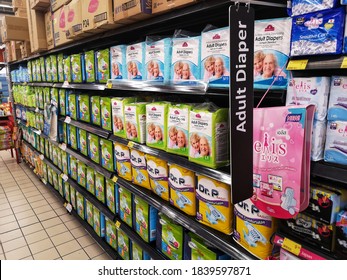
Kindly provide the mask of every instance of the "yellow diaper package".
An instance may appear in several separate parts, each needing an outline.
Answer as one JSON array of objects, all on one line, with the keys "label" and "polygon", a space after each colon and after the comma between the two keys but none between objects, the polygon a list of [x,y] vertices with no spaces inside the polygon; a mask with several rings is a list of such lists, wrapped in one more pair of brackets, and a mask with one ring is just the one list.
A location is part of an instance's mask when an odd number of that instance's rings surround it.
[{"label": "yellow diaper package", "polygon": [[197,207],[197,220],[202,223],[217,230],[226,234],[232,234],[232,215],[231,192],[231,186],[226,184],[210,178],[198,174],[198,182],[196,191]]},{"label": "yellow diaper package", "polygon": [[169,176],[170,198],[170,203],[184,212],[189,215],[195,216],[196,214],[195,184],[196,180],[195,179],[195,173],[192,171],[179,166],[175,164],[169,164]]},{"label": "yellow diaper package", "polygon": [[272,247],[270,240],[277,229],[277,220],[256,208],[250,199],[248,199],[235,205],[234,209],[235,221],[235,230],[233,236],[236,242],[237,242],[254,255],[262,259],[266,259],[267,257],[271,255]]},{"label": "yellow diaper package", "polygon": [[156,194],[162,198],[167,201],[169,200],[169,196],[168,175],[168,169],[167,162],[156,157],[148,154],[146,154],[147,166],[147,170],[150,178],[150,182],[151,190]]},{"label": "yellow diaper package", "polygon": [[135,184],[150,190],[151,189],[150,184],[149,175],[147,171],[147,166],[146,162],[145,153],[142,152],[135,149],[130,149],[131,162],[132,170],[132,182]]},{"label": "yellow diaper package", "polygon": [[114,150],[116,158],[116,165],[119,178],[120,177],[124,178],[125,180],[132,181],[132,175],[131,168],[130,155],[129,148],[126,146],[122,144],[118,143],[114,143]]}]

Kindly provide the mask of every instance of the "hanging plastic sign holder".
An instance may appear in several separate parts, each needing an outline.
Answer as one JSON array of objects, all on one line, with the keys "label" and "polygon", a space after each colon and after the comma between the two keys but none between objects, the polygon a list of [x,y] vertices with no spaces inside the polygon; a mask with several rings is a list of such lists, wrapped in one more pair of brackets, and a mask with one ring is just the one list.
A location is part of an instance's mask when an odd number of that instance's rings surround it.
[{"label": "hanging plastic sign holder", "polygon": [[229,13],[230,39],[230,70],[230,85],[229,96],[231,141],[230,146],[230,164],[232,195],[232,201],[234,204],[244,200],[252,196],[253,164],[253,153],[252,149],[253,143],[253,68],[254,46],[254,12],[249,3],[241,7],[237,1],[236,5],[230,6]]}]

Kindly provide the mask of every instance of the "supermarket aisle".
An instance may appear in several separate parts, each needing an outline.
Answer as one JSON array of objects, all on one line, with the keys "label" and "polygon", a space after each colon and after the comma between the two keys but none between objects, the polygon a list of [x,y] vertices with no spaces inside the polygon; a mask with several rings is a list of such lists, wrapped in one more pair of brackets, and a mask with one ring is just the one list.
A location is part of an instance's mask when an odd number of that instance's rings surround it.
[{"label": "supermarket aisle", "polygon": [[77,218],[67,213],[61,202],[35,175],[25,163],[18,165],[14,159],[12,159],[9,151],[0,151],[0,260],[36,259],[51,260],[57,259],[70,260],[85,260],[89,259],[102,260],[111,259],[81,225]]}]

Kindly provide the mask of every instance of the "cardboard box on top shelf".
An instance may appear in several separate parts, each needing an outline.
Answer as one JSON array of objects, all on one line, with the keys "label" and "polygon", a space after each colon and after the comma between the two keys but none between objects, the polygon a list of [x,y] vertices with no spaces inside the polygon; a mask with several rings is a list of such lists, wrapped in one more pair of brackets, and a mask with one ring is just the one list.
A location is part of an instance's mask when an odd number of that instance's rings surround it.
[{"label": "cardboard box on top shelf", "polygon": [[12,61],[11,50],[11,44],[10,42],[6,42],[5,45],[6,46],[5,51],[5,60],[6,62],[10,62]]},{"label": "cardboard box on top shelf", "polygon": [[47,11],[50,7],[51,3],[50,0],[30,0],[30,5],[31,9],[33,9],[41,11]]},{"label": "cardboard box on top shelf", "polygon": [[45,29],[45,15],[43,12],[31,9],[30,9],[28,13],[28,19],[30,27],[30,33],[31,53],[40,52],[47,50],[46,32]]},{"label": "cardboard box on top shelf", "polygon": [[133,22],[137,21],[150,17],[152,13],[152,0],[113,0],[114,6],[114,20],[116,23],[125,24],[133,23]]},{"label": "cardboard box on top shelf", "polygon": [[29,29],[28,20],[29,19],[20,17],[6,15],[3,17],[2,24],[2,42],[13,41],[29,41]]},{"label": "cardboard box on top shelf", "polygon": [[30,42],[28,41],[23,41],[25,42],[21,42],[20,45],[21,54],[22,58],[25,58],[30,56],[31,54],[31,49]]},{"label": "cardboard box on top shelf", "polygon": [[68,39],[66,35],[67,27],[67,8],[66,6],[62,6],[61,8],[54,12],[52,16],[53,24],[53,29],[54,43],[55,47],[71,42],[71,39]]},{"label": "cardboard box on top shelf", "polygon": [[197,2],[199,0],[152,0],[152,13],[155,14],[166,12],[172,9],[181,7],[183,6],[192,4]]},{"label": "cardboard box on top shelf", "polygon": [[73,0],[67,5],[67,11],[68,9],[67,16],[67,38],[74,39],[76,39],[88,36],[90,35],[87,33],[83,33],[82,26],[82,0]]},{"label": "cardboard box on top shelf", "polygon": [[12,41],[10,42],[11,48],[11,55],[12,61],[16,61],[22,58],[21,53],[20,46],[20,42],[18,41]]},{"label": "cardboard box on top shelf", "polygon": [[27,18],[28,14],[27,13],[27,9],[22,8],[18,8],[15,12],[15,16],[18,17],[22,17]]},{"label": "cardboard box on top shelf", "polygon": [[47,44],[47,49],[49,50],[54,48],[54,37],[53,26],[52,13],[51,11],[47,11],[44,16],[45,20],[46,40]]},{"label": "cardboard box on top shelf", "polygon": [[106,30],[104,29],[113,29],[117,27],[114,23],[113,16],[113,4],[112,0],[102,0],[104,1],[96,0],[82,0],[82,26],[83,32],[96,33],[101,32]]},{"label": "cardboard box on top shelf", "polygon": [[54,12],[61,8],[64,5],[68,4],[71,0],[50,0],[51,4],[51,8],[52,12]]},{"label": "cardboard box on top shelf", "polygon": [[14,9],[23,8],[27,9],[26,8],[26,1],[28,0],[12,0],[12,5]]}]

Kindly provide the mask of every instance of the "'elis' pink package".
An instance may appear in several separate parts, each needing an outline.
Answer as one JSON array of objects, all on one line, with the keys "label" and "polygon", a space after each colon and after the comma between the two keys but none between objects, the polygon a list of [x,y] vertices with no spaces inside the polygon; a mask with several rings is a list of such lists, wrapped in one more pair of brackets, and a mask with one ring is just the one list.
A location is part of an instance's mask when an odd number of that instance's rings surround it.
[{"label": "'elis' pink package", "polygon": [[287,219],[295,216],[301,211],[307,208],[309,202],[310,174],[310,157],[312,128],[315,108],[314,104],[304,106],[293,106],[266,108],[258,108],[254,109],[253,141],[253,195],[251,199],[257,208],[267,214],[277,218]]}]

